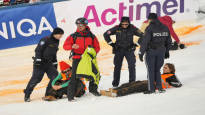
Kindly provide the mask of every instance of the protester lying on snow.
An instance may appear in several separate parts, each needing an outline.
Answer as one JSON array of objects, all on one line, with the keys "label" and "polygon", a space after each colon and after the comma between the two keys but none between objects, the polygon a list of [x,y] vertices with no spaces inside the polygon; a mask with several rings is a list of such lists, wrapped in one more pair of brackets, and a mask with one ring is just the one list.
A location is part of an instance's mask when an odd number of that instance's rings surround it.
[{"label": "protester lying on snow", "polygon": [[161,75],[162,87],[162,88],[166,89],[165,88],[177,87],[181,87],[182,85],[180,81],[178,79],[175,74],[175,66],[173,64],[167,63],[166,63],[163,68],[163,74]]},{"label": "protester lying on snow", "polygon": [[[48,91],[48,96],[44,97],[43,99],[47,101],[52,101],[58,99],[60,99],[64,96],[62,95],[67,95],[68,91],[67,90],[69,86],[71,74],[71,72],[72,68],[65,62],[63,61],[59,63],[60,65],[61,73],[59,73],[57,77],[52,81],[52,89]],[[85,92],[86,87],[84,82],[82,80],[78,79],[77,82],[77,86],[76,84],[77,90],[75,96],[77,97],[81,97]]]},{"label": "protester lying on snow", "polygon": [[141,93],[147,91],[148,91],[148,81],[146,80],[142,80],[144,81],[137,81],[129,83],[122,84],[120,87],[115,88],[111,88],[108,90],[101,90],[100,92],[103,96],[116,97],[124,96],[129,95],[135,93]]},{"label": "protester lying on snow", "polygon": [[[135,93],[139,93],[143,92],[148,91],[148,81],[146,80],[142,81],[139,81],[128,83],[123,84],[119,87],[115,88],[111,88],[108,90],[101,90],[100,93],[104,96],[115,97],[124,96]],[[167,63],[166,63],[163,68],[163,74],[161,75],[162,83],[162,88],[168,88],[175,87],[177,88],[182,86],[181,82],[178,79],[175,75],[175,66],[173,64]]]}]

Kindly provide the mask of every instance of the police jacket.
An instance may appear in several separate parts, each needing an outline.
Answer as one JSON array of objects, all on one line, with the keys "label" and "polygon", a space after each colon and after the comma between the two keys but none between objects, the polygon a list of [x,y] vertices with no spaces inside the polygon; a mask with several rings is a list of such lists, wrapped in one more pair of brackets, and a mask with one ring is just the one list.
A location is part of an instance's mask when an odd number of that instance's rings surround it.
[{"label": "police jacket", "polygon": [[134,44],[133,40],[133,36],[135,35],[139,37],[142,37],[143,35],[143,34],[139,29],[134,26],[135,25],[130,24],[128,27],[128,28],[125,29],[123,28],[119,25],[116,26],[108,30],[104,33],[104,37],[106,41],[108,44],[112,43],[112,41],[110,37],[112,35],[116,35],[116,46],[120,48],[126,49],[133,46]]},{"label": "police jacket", "polygon": [[147,51],[151,49],[157,50],[162,49],[163,49],[167,52],[168,52],[171,45],[171,38],[170,33],[168,27],[163,24],[158,20],[154,20],[154,22],[153,20],[147,28],[146,28],[144,36],[142,40],[142,43],[139,45],[141,45],[140,49],[140,53],[143,54]]},{"label": "police jacket", "polygon": [[42,61],[47,62],[57,62],[57,53],[59,44],[59,40],[55,39],[52,34],[50,37],[46,37],[41,39],[37,46],[35,50],[35,58],[40,59],[42,59]]}]

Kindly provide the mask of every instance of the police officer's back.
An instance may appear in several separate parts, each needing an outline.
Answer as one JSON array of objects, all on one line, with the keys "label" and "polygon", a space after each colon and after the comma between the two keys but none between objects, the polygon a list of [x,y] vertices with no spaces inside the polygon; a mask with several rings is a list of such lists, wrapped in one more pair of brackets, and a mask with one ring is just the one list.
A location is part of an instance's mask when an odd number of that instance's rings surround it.
[{"label": "police officer's back", "polygon": [[47,93],[48,91],[51,87],[51,83],[54,78],[58,75],[57,68],[57,56],[56,56],[58,49],[59,41],[62,36],[64,33],[64,31],[60,28],[55,28],[51,36],[47,37],[41,39],[37,46],[35,50],[35,57],[33,57],[34,62],[33,65],[33,73],[31,78],[25,90],[24,89],[25,96],[24,100],[27,102],[31,101],[30,100],[30,95],[32,92],[35,86],[42,80],[44,73],[47,73],[48,78],[49,76],[50,81],[47,87],[45,96],[47,96]]},{"label": "police officer's back", "polygon": [[[164,63],[164,58],[169,58],[169,49],[171,44],[171,40],[170,33],[168,27],[164,25],[157,19],[157,15],[154,13],[150,13],[149,18],[148,16],[149,21],[151,21],[150,25],[146,28],[144,37],[143,37],[140,50],[139,55],[140,60],[143,61],[143,57],[145,53],[146,55],[145,60],[146,66],[148,70],[148,79],[149,83],[148,87],[149,91],[148,92],[144,92],[149,94],[151,93],[154,93],[157,88],[160,92],[164,92],[162,89],[160,73],[160,70],[162,66]],[[156,86],[155,84],[156,82]]]},{"label": "police officer's back", "polygon": [[[129,82],[135,81],[136,76],[135,73],[135,67],[136,59],[134,53],[136,46],[136,45],[133,41],[133,36],[135,35],[142,38],[143,34],[140,30],[130,23],[129,17],[122,17],[121,22],[120,24],[108,30],[104,33],[104,37],[107,43],[113,47],[113,53],[115,54],[114,59],[114,66],[115,64],[114,73],[114,79],[112,83],[113,86],[116,87],[119,85],[120,77],[120,73],[122,65],[123,59],[125,57],[127,59],[129,71]],[[116,41],[117,42],[113,43],[110,37],[112,35],[116,35]]]}]

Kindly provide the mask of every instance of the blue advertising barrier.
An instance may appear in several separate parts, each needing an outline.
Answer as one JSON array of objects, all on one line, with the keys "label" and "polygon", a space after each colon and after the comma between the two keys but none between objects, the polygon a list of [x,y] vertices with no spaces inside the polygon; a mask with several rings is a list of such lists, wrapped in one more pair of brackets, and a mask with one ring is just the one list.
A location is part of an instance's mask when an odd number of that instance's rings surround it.
[{"label": "blue advertising barrier", "polygon": [[12,48],[29,45],[36,44],[41,38],[50,35],[53,30],[53,28],[57,27],[57,24],[55,15],[53,5],[52,3],[49,3],[45,4],[41,4],[37,5],[14,8],[2,10],[0,12],[0,50],[3,49]]}]

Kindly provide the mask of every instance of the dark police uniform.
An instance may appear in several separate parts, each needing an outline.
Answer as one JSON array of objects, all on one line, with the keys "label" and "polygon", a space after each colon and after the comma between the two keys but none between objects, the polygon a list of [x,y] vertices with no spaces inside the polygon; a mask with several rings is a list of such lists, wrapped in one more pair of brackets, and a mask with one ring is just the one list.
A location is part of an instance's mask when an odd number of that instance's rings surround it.
[{"label": "dark police uniform", "polygon": [[29,98],[34,88],[42,79],[44,75],[45,72],[50,80],[47,87],[45,96],[46,95],[47,97],[47,94],[51,87],[51,83],[54,78],[58,75],[57,66],[57,56],[56,56],[58,49],[59,44],[59,40],[55,39],[52,35],[49,37],[48,37],[41,39],[37,46],[35,50],[35,57],[33,57],[34,61],[33,68],[33,73],[31,78],[25,90],[24,89],[25,97],[25,98]]},{"label": "dark police uniform", "polygon": [[164,25],[157,19],[153,21],[152,21],[150,25],[146,28],[144,37],[142,41],[140,50],[139,55],[141,57],[141,61],[144,54],[146,54],[145,58],[146,68],[147,66],[148,80],[148,90],[154,93],[156,88],[160,90],[162,89],[161,81],[161,77],[160,70],[164,63],[164,58],[168,58],[169,56],[169,49],[171,44],[171,40],[170,33],[168,27]]},{"label": "dark police uniform", "polygon": [[[114,66],[115,64],[114,71],[114,79],[112,83],[113,86],[115,87],[119,85],[120,79],[120,75],[123,59],[125,57],[128,63],[129,73],[129,82],[135,81],[136,77],[136,72],[135,68],[136,58],[134,52],[136,48],[136,44],[134,44],[133,40],[133,36],[135,35],[141,37],[143,36],[143,33],[137,28],[133,25],[131,24],[127,27],[129,28],[123,28],[119,25],[120,26],[116,26],[108,30],[104,33],[104,37],[107,43],[110,44],[115,44],[113,47],[113,53],[115,54],[114,59]],[[112,41],[110,37],[112,35],[116,35],[116,42],[114,43],[112,43]]]}]

